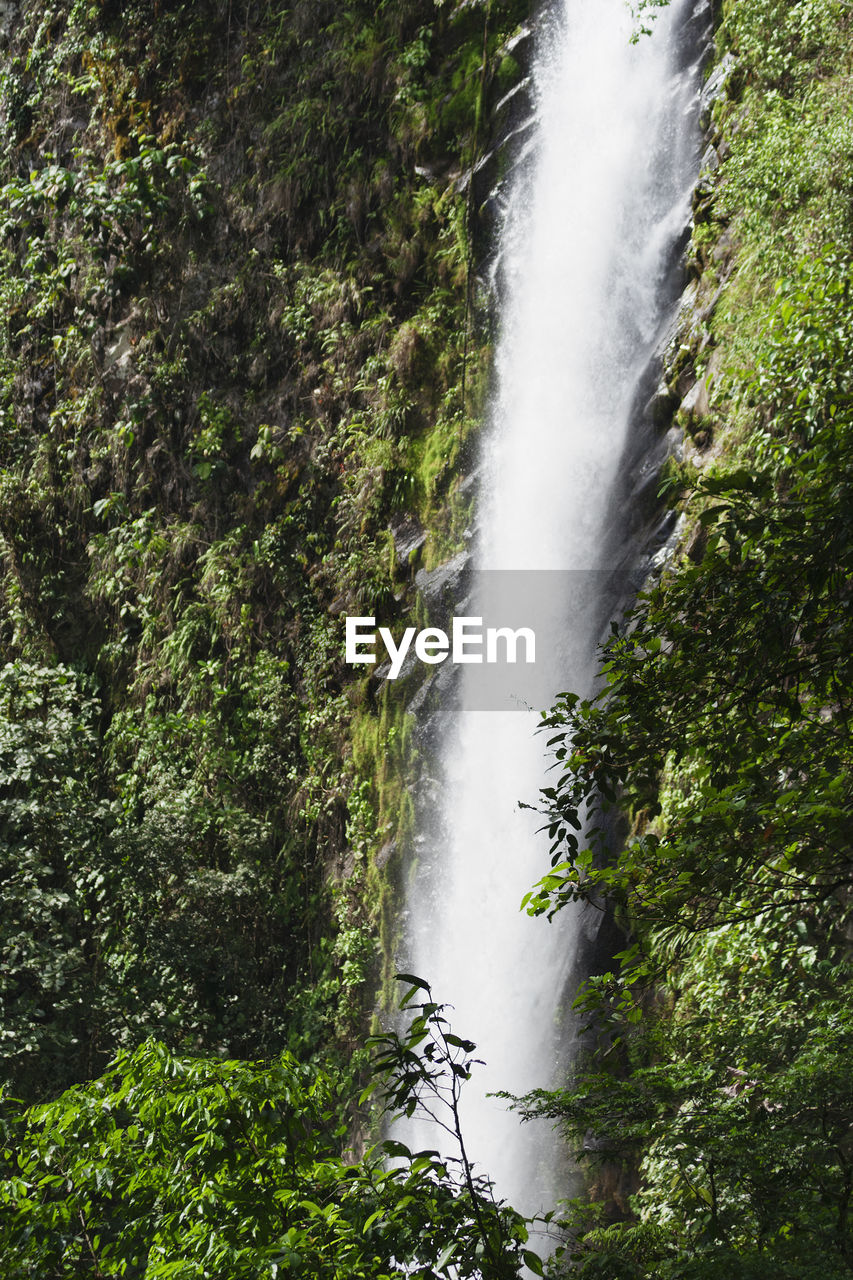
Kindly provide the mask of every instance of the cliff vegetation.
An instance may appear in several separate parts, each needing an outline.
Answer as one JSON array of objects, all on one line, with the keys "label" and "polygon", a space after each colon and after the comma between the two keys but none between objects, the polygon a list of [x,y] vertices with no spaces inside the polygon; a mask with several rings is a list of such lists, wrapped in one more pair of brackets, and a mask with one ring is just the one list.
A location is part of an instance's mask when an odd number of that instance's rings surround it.
[{"label": "cliff vegetation", "polygon": [[[630,1277],[847,1277],[853,1267],[850,1202],[853,1185],[853,1004],[851,1000],[851,699],[853,688],[851,612],[853,431],[853,111],[851,9],[832,0],[727,0],[720,15],[716,58],[727,88],[714,107],[704,173],[694,199],[690,304],[666,372],[677,420],[685,431],[683,461],[669,464],[662,490],[682,513],[678,550],[644,591],[627,624],[615,630],[604,652],[605,694],[590,704],[567,694],[546,721],[558,768],[548,795],[553,867],[529,897],[531,912],[553,912],[578,899],[616,912],[628,936],[618,967],[589,981],[578,1002],[590,1019],[594,1047],[564,1091],[527,1098],[526,1109],[556,1117],[589,1167],[597,1203],[575,1206],[571,1274]],[[632,826],[624,847],[614,849],[605,814],[616,806]]]},{"label": "cliff vegetation", "polygon": [[[410,829],[416,742],[404,705],[343,664],[342,614],[415,617],[414,573],[458,551],[470,514],[466,473],[488,376],[489,334],[475,279],[489,230],[487,197],[524,88],[527,0],[11,0],[0,7],[0,1020],[0,1251],[8,1277],[155,1277],[507,1278],[528,1272],[625,1280],[840,1280],[853,1274],[853,1009],[851,1005],[851,477],[853,473],[853,11],[845,0],[722,0],[714,64],[725,85],[708,121],[710,144],[694,204],[687,317],[665,363],[661,413],[684,430],[684,454],[666,466],[661,494],[680,514],[678,545],[603,652],[607,689],[590,704],[567,694],[544,721],[559,766],[546,797],[554,861],[527,904],[541,915],[579,900],[616,915],[627,941],[611,972],[591,978],[578,996],[590,1050],[564,1088],[519,1103],[558,1122],[589,1172],[589,1196],[564,1208],[560,1249],[544,1264],[527,1238],[533,1226],[495,1198],[460,1146],[455,1162],[365,1140],[370,1090],[391,1113],[436,1106],[459,1137],[458,1099],[475,1053],[417,977],[405,981],[409,1030],[364,1041],[371,1006],[394,935],[393,890]],[[628,817],[629,833],[617,846],[610,809]],[[636,12],[652,29],[657,0],[640,0]]]}]

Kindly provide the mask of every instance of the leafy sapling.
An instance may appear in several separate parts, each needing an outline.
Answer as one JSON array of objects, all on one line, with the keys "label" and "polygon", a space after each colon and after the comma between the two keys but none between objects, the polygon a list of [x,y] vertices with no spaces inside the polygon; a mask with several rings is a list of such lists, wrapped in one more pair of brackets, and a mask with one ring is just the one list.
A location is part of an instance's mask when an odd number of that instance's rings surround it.
[{"label": "leafy sapling", "polygon": [[[428,1162],[439,1178],[456,1177],[459,1201],[470,1210],[471,1235],[457,1235],[451,1250],[456,1275],[478,1277],[482,1280],[514,1280],[527,1271],[542,1276],[544,1266],[539,1256],[525,1246],[528,1240],[528,1221],[517,1211],[495,1198],[493,1184],[487,1176],[477,1173],[467,1150],[460,1117],[461,1089],[481,1060],[475,1057],[476,1044],[453,1033],[446,1012],[449,1006],[434,1002],[429,984],[413,974],[397,974],[397,980],[408,985],[399,1007],[414,1012],[406,1032],[393,1031],[372,1037],[368,1043],[374,1052],[373,1077],[361,1100],[380,1090],[383,1102],[383,1115],[391,1120],[418,1117],[432,1121],[450,1137],[459,1155],[441,1160],[435,1150],[412,1153],[404,1143],[389,1138],[382,1145],[388,1157],[410,1162],[413,1168]],[[459,1171],[449,1174],[448,1166]]]}]

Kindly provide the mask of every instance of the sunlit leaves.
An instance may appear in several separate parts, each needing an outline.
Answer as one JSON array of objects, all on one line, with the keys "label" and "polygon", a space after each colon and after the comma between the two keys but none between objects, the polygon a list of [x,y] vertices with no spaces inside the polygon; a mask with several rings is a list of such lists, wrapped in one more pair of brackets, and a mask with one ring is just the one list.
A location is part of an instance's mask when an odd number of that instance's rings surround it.
[{"label": "sunlit leaves", "polygon": [[[216,1273],[263,1278],[280,1274],[314,1280],[378,1280],[401,1276],[515,1280],[522,1259],[537,1274],[543,1274],[539,1257],[528,1247],[525,1220],[495,1201],[488,1181],[454,1172],[432,1152],[412,1153],[401,1143],[388,1140],[358,1159],[342,1159],[349,1105],[342,1080],[283,1055],[265,1064],[178,1057],[151,1041],[131,1055],[122,1055],[103,1078],[28,1112],[7,1098],[1,1110],[0,1239],[5,1264],[17,1273],[75,1277],[82,1271],[145,1278]],[[404,1082],[400,1102],[418,1079],[416,1054],[411,1071],[378,1062],[383,1084]],[[434,1069],[447,1072],[454,1088],[453,1057],[421,1067],[432,1080]],[[421,1009],[430,1026],[439,1015]],[[471,1043],[453,1036],[460,1050]]]}]

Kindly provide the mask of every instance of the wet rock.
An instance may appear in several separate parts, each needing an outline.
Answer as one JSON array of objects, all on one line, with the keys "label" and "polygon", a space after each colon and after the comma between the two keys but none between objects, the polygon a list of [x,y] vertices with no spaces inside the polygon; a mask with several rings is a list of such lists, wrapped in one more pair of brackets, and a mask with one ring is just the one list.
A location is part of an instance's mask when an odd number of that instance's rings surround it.
[{"label": "wet rock", "polygon": [[415,554],[422,549],[426,541],[426,534],[418,520],[412,516],[405,516],[400,519],[391,523],[389,527],[393,540],[397,562],[401,565],[408,565]]},{"label": "wet rock", "polygon": [[701,326],[701,310],[698,306],[699,286],[697,281],[691,281],[685,288],[675,304],[663,329],[652,358],[663,371],[664,380],[668,383],[676,376],[680,350],[689,346],[691,338]]},{"label": "wet rock", "polygon": [[467,494],[478,481],[480,476],[481,468],[479,467],[465,475],[458,485],[456,491],[459,494]]},{"label": "wet rock", "polygon": [[733,54],[727,53],[721,60],[709,77],[702,90],[700,98],[700,126],[704,132],[709,129],[713,105],[719,99],[725,96],[730,78],[736,66],[737,61]]},{"label": "wet rock", "polygon": [[132,369],[131,361],[132,345],[128,329],[123,329],[120,333],[116,342],[105,349],[103,374],[111,373],[113,377],[122,378],[130,376]]},{"label": "wet rock", "polygon": [[420,717],[430,697],[432,681],[429,679],[425,679],[412,699],[407,703],[406,712],[416,717]]},{"label": "wet rock", "polygon": [[679,404],[677,395],[672,392],[663,379],[661,379],[652,395],[643,407],[642,414],[644,420],[658,427],[664,427],[669,425]]},{"label": "wet rock", "polygon": [[719,167],[721,160],[720,153],[713,144],[709,144],[704,153],[700,165],[700,181],[705,177],[714,173]]},{"label": "wet rock", "polygon": [[[416,656],[413,644],[408,651],[397,676],[395,681],[403,683],[418,670],[420,664]],[[371,673],[374,679],[381,681],[389,680],[392,664],[389,660],[379,666],[375,666]],[[381,650],[381,640],[377,645],[377,652]]]},{"label": "wet rock", "polygon": [[468,551],[462,551],[446,563],[431,571],[420,569],[416,575],[415,583],[427,607],[429,618],[438,625],[451,616],[457,603],[464,596],[464,580],[471,556]]},{"label": "wet rock", "polygon": [[396,840],[390,840],[385,842],[376,854],[374,862],[376,867],[380,869],[384,868],[397,852],[398,846]]},{"label": "wet rock", "polygon": [[660,439],[655,447],[647,452],[635,474],[635,481],[628,499],[632,509],[643,522],[653,518],[660,505],[658,494],[661,478],[661,466],[668,457],[680,457],[682,435],[678,427],[673,427]]},{"label": "wet rock", "polygon": [[688,428],[703,418],[707,417],[710,412],[710,406],[708,388],[705,378],[700,378],[693,385],[681,402],[680,411],[684,416]]}]

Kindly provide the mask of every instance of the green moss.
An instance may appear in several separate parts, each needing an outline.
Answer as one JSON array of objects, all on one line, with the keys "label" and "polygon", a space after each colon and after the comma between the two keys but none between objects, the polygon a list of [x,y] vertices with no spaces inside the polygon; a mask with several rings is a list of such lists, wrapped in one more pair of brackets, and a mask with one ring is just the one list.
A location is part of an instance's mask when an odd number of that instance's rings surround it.
[{"label": "green moss", "polygon": [[353,719],[351,734],[353,764],[358,776],[372,781],[375,806],[375,825],[372,842],[374,849],[383,843],[394,842],[407,847],[412,834],[412,814],[409,790],[417,757],[414,718],[405,711],[404,701],[390,682],[383,682],[376,709],[368,710],[360,709]]}]

